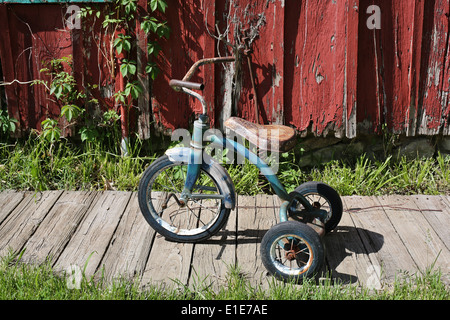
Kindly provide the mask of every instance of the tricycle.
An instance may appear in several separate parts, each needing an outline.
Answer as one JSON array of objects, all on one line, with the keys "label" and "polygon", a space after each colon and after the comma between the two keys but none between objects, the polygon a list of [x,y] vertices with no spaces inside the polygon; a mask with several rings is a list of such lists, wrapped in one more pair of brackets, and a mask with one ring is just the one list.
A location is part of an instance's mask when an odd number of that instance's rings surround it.
[{"label": "tricycle", "polygon": [[[177,147],[167,150],[164,155],[154,161],[145,171],[139,183],[138,198],[141,211],[149,225],[168,240],[177,242],[192,243],[204,241],[219,232],[226,224],[231,211],[236,207],[236,196],[233,182],[225,168],[215,159],[204,151],[207,144],[218,146],[229,150],[244,157],[258,168],[268,181],[276,194],[281,200],[278,223],[268,230],[263,237],[260,246],[261,259],[268,272],[280,280],[299,282],[318,273],[325,261],[325,250],[322,238],[325,234],[335,229],[341,219],[343,207],[339,194],[330,186],[321,182],[308,182],[299,186],[289,194],[267,162],[260,157],[243,143],[215,133],[210,128],[205,99],[199,92],[205,88],[203,84],[190,81],[199,67],[206,64],[233,63],[237,58],[230,56],[198,60],[190,69],[182,80],[170,80],[169,84],[175,91],[185,93],[199,100],[202,106],[202,112],[194,123],[190,147]],[[266,125],[256,124],[237,117],[231,117],[224,122],[225,127],[261,149],[286,153],[296,145],[296,133],[293,128],[282,125]]]}]

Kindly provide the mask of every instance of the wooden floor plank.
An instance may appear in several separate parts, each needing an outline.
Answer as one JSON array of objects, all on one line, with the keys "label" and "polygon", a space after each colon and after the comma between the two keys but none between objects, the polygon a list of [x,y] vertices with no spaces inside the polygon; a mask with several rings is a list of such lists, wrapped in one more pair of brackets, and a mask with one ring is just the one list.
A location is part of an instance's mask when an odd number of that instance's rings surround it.
[{"label": "wooden floor plank", "polygon": [[140,210],[137,198],[137,193],[133,193],[116,230],[111,240],[107,250],[101,262],[101,267],[104,271],[104,275],[107,280],[119,277],[130,278],[141,275],[147,262],[155,232],[145,220]]},{"label": "wooden floor plank", "polygon": [[381,282],[392,282],[400,271],[415,271],[417,266],[411,257],[408,251],[385,212],[382,206],[376,197],[369,197],[354,196],[350,197],[345,197],[345,202],[356,227],[361,240],[359,240],[366,249],[374,267],[369,271],[373,273],[373,268],[381,271]]},{"label": "wooden floor plank", "polygon": [[24,198],[28,195],[34,194],[31,192],[17,192],[12,190],[8,190],[6,191],[0,192],[0,225]]},{"label": "wooden floor plank", "polygon": [[450,254],[432,227],[421,213],[419,209],[412,200],[410,196],[382,196],[377,199],[383,207],[395,229],[420,271],[424,271],[434,263],[436,267],[440,267],[443,272],[449,272],[450,260]]},{"label": "wooden floor plank", "polygon": [[41,264],[48,259],[53,263],[55,262],[77,228],[80,222],[83,218],[97,194],[96,192],[87,192],[83,191],[77,192],[65,191],[54,205],[51,210],[25,245],[26,250],[22,258],[24,262]]},{"label": "wooden floor plank", "polygon": [[338,280],[343,283],[355,283],[366,284],[370,276],[370,272],[372,264],[362,243],[357,229],[354,223],[349,210],[353,207],[353,202],[347,200],[349,198],[343,198],[344,211],[340,223],[334,231],[329,233],[324,236],[324,241],[326,248],[326,258],[328,267],[332,278]]},{"label": "wooden floor plank", "polygon": [[124,211],[131,197],[131,193],[127,192],[111,191],[106,191],[100,193],[96,200],[92,205],[88,213],[81,222],[78,228],[59,257],[55,265],[57,269],[67,270],[71,266],[76,266],[84,270],[86,276],[94,275],[107,248]]},{"label": "wooden floor plank", "polygon": [[[189,243],[179,243],[168,241],[161,234],[156,234],[152,246],[149,257],[141,278],[141,285],[144,286],[151,284],[175,287],[188,285],[191,262],[194,245]],[[161,201],[155,209],[158,213],[160,211]],[[157,198],[160,196],[156,195],[154,196]],[[172,281],[177,279],[177,282]]]},{"label": "wooden floor plank", "polygon": [[449,210],[446,211],[450,214],[450,196],[450,195],[441,195],[440,197],[442,198],[449,208]]},{"label": "wooden floor plank", "polygon": [[447,203],[444,196],[413,195],[410,198],[420,210],[422,214],[436,233],[437,235],[444,244],[447,250],[450,250],[450,204]]},{"label": "wooden floor plank", "polygon": [[[22,258],[24,262],[41,263],[48,258],[60,269],[75,264],[82,269],[93,251],[85,272],[90,275],[102,268],[108,279],[121,275],[130,276],[142,274],[142,284],[154,284],[163,283],[177,285],[172,279],[177,279],[178,284],[193,286],[199,285],[198,280],[207,278],[215,290],[223,285],[229,265],[238,265],[242,273],[255,284],[266,285],[270,280],[260,258],[260,243],[264,233],[277,223],[280,201],[276,196],[260,195],[253,197],[238,196],[238,206],[231,214],[226,227],[208,241],[195,245],[170,242],[155,233],[142,216],[137,201],[137,194],[128,192],[83,192],[53,191],[41,193],[5,191],[0,193],[0,253],[4,254],[9,246],[15,250],[26,249]],[[450,233],[450,196],[415,196],[343,197],[345,210],[341,222],[336,230],[325,236],[327,263],[333,277],[348,283],[373,284],[374,276],[378,276],[374,267],[382,267],[382,282],[393,280],[400,271],[414,272],[427,269],[434,261],[443,273],[444,281],[450,282],[450,253],[449,249]]]},{"label": "wooden floor plank", "polygon": [[4,255],[9,250],[17,251],[22,249],[24,245],[32,235],[53,206],[62,193],[62,191],[47,191],[34,194],[32,193],[27,193],[24,200],[12,211],[0,226],[0,255]]},{"label": "wooden floor plank", "polygon": [[209,239],[201,243],[195,244],[189,282],[190,286],[198,285],[201,280],[202,285],[210,287],[216,291],[225,285],[227,273],[236,263],[236,247],[237,243],[236,220],[236,210],[232,210],[225,227],[215,235]]},{"label": "wooden floor plank", "polygon": [[269,195],[258,195],[255,197],[240,196],[238,201],[239,205],[237,213],[237,229],[238,235],[237,254],[237,264],[244,276],[248,277],[253,284],[266,285],[268,280],[270,281],[270,277],[267,277],[267,270],[262,264],[260,252],[260,243],[265,233],[273,226],[277,223],[277,215],[274,207],[273,196]]},{"label": "wooden floor plank", "polygon": [[[141,283],[144,287],[149,284],[162,285],[172,287],[177,287],[179,284],[187,286],[189,277],[190,267],[193,249],[193,244],[171,242],[166,240],[163,236],[156,234],[147,263],[142,276]],[[179,281],[179,283],[174,282],[173,280]]]}]

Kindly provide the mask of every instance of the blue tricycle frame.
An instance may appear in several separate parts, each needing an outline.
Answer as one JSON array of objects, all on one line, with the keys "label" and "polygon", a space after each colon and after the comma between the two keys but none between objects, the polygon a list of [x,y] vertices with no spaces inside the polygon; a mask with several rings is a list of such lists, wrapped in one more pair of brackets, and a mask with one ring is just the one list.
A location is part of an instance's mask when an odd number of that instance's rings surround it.
[{"label": "blue tricycle frame", "polygon": [[[234,210],[236,203],[236,196],[233,183],[227,171],[215,160],[204,152],[206,143],[230,150],[246,158],[251,164],[255,165],[270,184],[278,197],[282,200],[279,212],[279,223],[267,231],[261,242],[261,256],[263,264],[271,274],[283,281],[300,281],[319,272],[324,263],[325,253],[322,237],[336,227],[342,215],[342,203],[340,197],[332,187],[320,182],[307,182],[289,193],[267,163],[243,144],[231,139],[209,132],[210,127],[205,100],[196,90],[203,90],[203,84],[189,82],[190,79],[201,65],[213,63],[235,62],[235,57],[203,59],[194,64],[182,80],[170,80],[169,85],[177,91],[181,91],[199,100],[202,106],[203,111],[194,122],[192,138],[189,147],[178,147],[167,150],[164,155],[149,166],[144,173],[139,184],[138,197],[140,208],[147,222],[158,232],[169,240],[181,242],[196,242],[203,241],[217,233],[226,223],[230,210]],[[163,212],[172,197],[175,201],[170,206],[174,205],[180,208],[188,208],[188,213],[196,215],[188,205],[189,200],[194,202],[212,200],[220,202],[218,216],[205,226],[186,229],[172,225],[172,218],[167,222],[163,217]],[[153,204],[153,185],[161,172],[179,164],[187,166],[182,189],[176,193],[170,191],[159,206]],[[218,194],[194,193],[202,171],[206,171],[215,183]],[[325,201],[314,201],[309,198],[312,193]],[[212,187],[200,186],[205,191]],[[170,177],[168,177],[173,187],[175,187]]]}]

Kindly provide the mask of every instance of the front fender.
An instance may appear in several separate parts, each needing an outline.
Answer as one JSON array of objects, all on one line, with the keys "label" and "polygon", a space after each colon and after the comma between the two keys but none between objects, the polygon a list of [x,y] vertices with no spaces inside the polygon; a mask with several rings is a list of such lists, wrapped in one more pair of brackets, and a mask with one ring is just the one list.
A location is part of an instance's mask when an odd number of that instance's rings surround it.
[{"label": "front fender", "polygon": [[[220,189],[225,196],[224,201],[225,208],[233,210],[235,207],[236,200],[236,196],[235,192],[234,185],[231,178],[225,168],[218,163],[215,159],[203,152],[202,157],[202,169],[209,173],[216,181]],[[184,147],[178,147],[167,150],[165,153],[172,162],[179,163],[191,163],[193,149]]]}]

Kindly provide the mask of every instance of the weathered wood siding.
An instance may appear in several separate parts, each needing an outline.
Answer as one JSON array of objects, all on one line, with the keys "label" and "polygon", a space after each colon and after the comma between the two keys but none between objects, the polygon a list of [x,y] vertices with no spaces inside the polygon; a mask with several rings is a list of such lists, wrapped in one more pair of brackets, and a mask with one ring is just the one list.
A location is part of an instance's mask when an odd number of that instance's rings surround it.
[{"label": "weathered wood siding", "polygon": [[[196,60],[218,55],[217,41],[208,35],[207,28],[214,32],[216,23],[222,33],[227,27],[227,15],[237,16],[243,29],[260,22],[259,35],[252,44],[252,67],[256,77],[256,96],[252,89],[246,58],[242,62],[239,94],[232,92],[230,82],[235,69],[224,70],[221,66],[205,66],[193,80],[206,82],[205,94],[211,119],[217,127],[231,114],[262,123],[282,123],[296,127],[301,132],[352,138],[362,134],[380,134],[384,127],[391,132],[409,135],[450,135],[450,111],[448,95],[450,87],[449,44],[449,0],[407,0],[397,1],[353,0],[324,1],[298,0],[235,0],[229,11],[229,0],[169,0],[166,15],[171,31],[170,39],[161,41],[162,51],[157,62],[162,72],[151,86],[152,100],[147,95],[135,103],[141,115],[137,119],[141,136],[149,137],[148,125],[151,121],[158,130],[167,132],[180,127],[186,128],[200,106],[190,98],[173,92],[168,85],[169,78],[180,78]],[[107,39],[92,21],[83,21],[81,30],[69,30],[63,25],[64,5],[2,5],[0,7],[0,56],[5,81],[28,81],[38,78],[42,60],[69,54],[74,56],[75,75],[81,87],[91,83],[101,85],[99,96],[104,107],[114,107],[111,97],[116,87],[105,60],[97,44],[107,43]],[[16,84],[5,87],[10,115],[20,120],[20,129],[35,128],[46,116],[57,116],[59,108],[42,89]],[[372,5],[377,5],[381,10],[380,29],[368,29],[367,22],[373,13],[366,10]],[[146,46],[145,39],[140,39],[137,48]],[[141,75],[140,81],[147,86],[149,80]],[[235,28],[231,28],[228,35],[232,41]],[[258,120],[255,114],[255,100],[258,105]],[[226,54],[223,45],[219,49],[221,55]]]},{"label": "weathered wood siding", "polygon": [[[450,134],[450,110],[448,96],[450,87],[449,62],[449,1],[382,1],[355,0],[351,1],[235,1],[246,14],[240,14],[244,24],[263,14],[265,23],[253,45],[253,69],[256,75],[257,95],[253,93],[245,58],[242,67],[243,77],[238,106],[231,112],[255,122],[255,99],[258,99],[259,121],[267,123],[283,123],[294,126],[301,132],[352,138],[360,134],[381,133],[383,127],[392,132],[410,135],[424,135]],[[173,31],[171,39],[165,44],[159,65],[170,66],[155,85],[153,107],[156,119],[165,128],[187,127],[192,112],[200,107],[187,98],[172,94],[166,82],[172,77],[181,77],[194,61],[217,53],[214,40],[206,34],[205,20],[211,31],[218,22],[221,31],[226,29],[226,15],[238,12],[236,8],[229,12],[223,1],[208,2],[208,6],[202,6],[203,1],[193,1],[171,9],[168,15]],[[227,98],[226,85],[221,82],[227,78],[219,65],[213,73],[207,66],[197,79],[206,81],[208,102],[215,105],[216,114],[211,117],[220,122],[221,114],[230,102]],[[381,29],[368,29],[367,22],[374,13],[366,10],[372,5],[377,5],[381,10]]]},{"label": "weathered wood siding", "polygon": [[[45,68],[50,60],[63,57],[72,56],[73,60],[73,74],[77,82],[79,91],[90,91],[94,97],[100,100],[100,106],[105,110],[115,106],[112,97],[115,91],[115,80],[110,71],[112,62],[103,54],[109,50],[109,38],[100,27],[100,22],[93,19],[85,19],[81,21],[81,29],[70,30],[66,24],[68,4],[0,4],[0,58],[4,82],[13,84],[4,86],[10,116],[19,120],[17,134],[32,128],[40,129],[40,123],[47,118],[57,118],[60,114],[61,105],[54,96],[50,96],[43,85],[30,85],[31,80],[50,80],[46,74],[40,71]],[[88,86],[97,85],[101,90],[93,90]],[[96,112],[92,106],[85,106],[91,112]],[[61,127],[65,128],[65,124],[62,119]],[[71,134],[64,130],[62,134]]]}]

